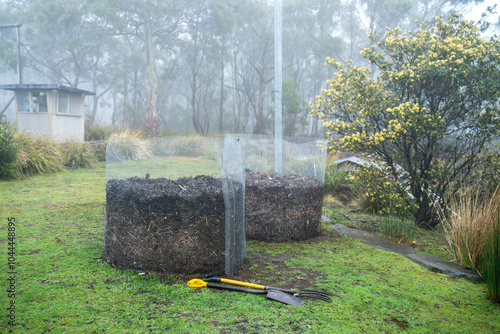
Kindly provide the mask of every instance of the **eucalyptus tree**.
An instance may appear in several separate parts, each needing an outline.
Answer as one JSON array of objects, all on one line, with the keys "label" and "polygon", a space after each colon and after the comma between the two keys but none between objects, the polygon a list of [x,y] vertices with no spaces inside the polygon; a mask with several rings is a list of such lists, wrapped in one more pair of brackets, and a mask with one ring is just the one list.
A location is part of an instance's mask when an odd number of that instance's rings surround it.
[{"label": "eucalyptus tree", "polygon": [[109,88],[102,84],[102,75],[106,70],[110,59],[107,55],[111,40],[98,29],[94,22],[94,18],[90,15],[85,1],[77,0],[60,1],[56,0],[50,2],[37,0],[26,0],[22,1],[8,1],[4,3],[11,10],[10,17],[23,24],[23,51],[25,55],[26,65],[52,83],[65,85],[76,88],[82,85],[88,85],[96,94],[93,98],[93,105],[91,111],[88,115],[88,119],[91,123],[96,116],[98,101]]},{"label": "eucalyptus tree", "polygon": [[186,33],[180,38],[178,56],[182,71],[179,75],[180,83],[180,93],[187,99],[191,112],[192,123],[196,132],[203,135],[208,134],[212,123],[217,122],[219,132],[223,132],[224,104],[224,86],[225,70],[224,55],[226,51],[226,36],[231,28],[231,21],[227,21],[226,15],[230,18],[231,13],[228,7],[224,7],[223,3],[215,1],[198,1],[191,4],[186,17]]},{"label": "eucalyptus tree", "polygon": [[8,4],[4,2],[0,2],[0,21],[4,27],[0,28],[0,45],[2,45],[0,56],[0,72],[3,75],[10,71],[16,71],[17,65],[17,61],[16,42],[17,44],[16,28],[8,28],[4,26],[19,24],[16,17],[12,13],[12,7],[8,6]]},{"label": "eucalyptus tree", "polygon": [[[289,97],[300,95],[307,101],[312,102],[320,91],[332,70],[324,66],[325,58],[333,54],[341,58],[345,48],[345,44],[341,29],[343,20],[341,2],[328,0],[298,0],[286,2],[283,11],[284,18],[283,23],[284,34],[283,38],[284,60],[284,75],[290,78],[293,84],[284,81],[284,86],[295,88],[294,94],[284,94],[284,101],[285,105],[292,101],[285,101]],[[317,119],[311,118],[311,135],[317,135]],[[285,128],[305,129],[302,125],[289,125]],[[289,121],[295,117],[288,117]],[[290,130],[284,130],[289,134]]]},{"label": "eucalyptus tree", "polygon": [[225,88],[226,84],[226,71],[227,63],[229,62],[230,38],[234,31],[240,17],[229,3],[233,2],[229,0],[224,1],[214,0],[210,2],[210,18],[213,34],[213,42],[215,50],[215,60],[219,62],[218,71],[219,88],[220,92],[219,100],[218,121],[218,130],[220,133],[224,132],[224,104],[226,100]]},{"label": "eucalyptus tree", "polygon": [[142,48],[132,41],[121,36],[115,36],[113,48],[109,49],[108,55],[111,60],[100,80],[108,82],[112,82],[111,94],[113,101],[113,106],[112,123],[126,128],[133,128],[138,129],[144,127],[147,94],[146,73],[146,55],[142,52]]},{"label": "eucalyptus tree", "polygon": [[168,62],[174,45],[182,32],[185,22],[184,1],[135,0],[123,1],[103,0],[105,1],[95,1],[92,6],[94,14],[100,17],[103,25],[111,35],[120,36],[129,40],[131,44],[139,43],[146,57],[147,95],[145,122],[145,131],[152,136],[159,136],[158,75],[158,58],[161,58],[162,62]]},{"label": "eucalyptus tree", "polygon": [[240,55],[244,58],[239,63],[238,71],[239,81],[237,89],[241,90],[246,96],[253,112],[253,118],[254,123],[253,134],[265,134],[269,112],[265,110],[265,102],[266,96],[270,97],[267,89],[270,82],[274,79],[273,74],[274,62],[273,53],[274,41],[273,14],[272,7],[266,0],[247,0],[241,2],[238,8],[238,12],[242,18],[241,24],[238,30],[238,37],[241,43],[239,46],[241,51]]}]

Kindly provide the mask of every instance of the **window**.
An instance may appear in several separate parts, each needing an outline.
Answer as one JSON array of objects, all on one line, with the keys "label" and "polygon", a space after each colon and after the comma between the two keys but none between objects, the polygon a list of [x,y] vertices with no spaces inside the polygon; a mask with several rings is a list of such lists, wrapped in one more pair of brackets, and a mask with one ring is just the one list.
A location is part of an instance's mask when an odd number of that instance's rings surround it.
[{"label": "window", "polygon": [[31,93],[32,97],[32,106],[33,112],[37,112],[44,113],[48,111],[47,106],[47,96],[44,92],[40,92],[38,93]]},{"label": "window", "polygon": [[31,111],[30,95],[28,92],[16,92],[16,95],[18,112],[29,112]]},{"label": "window", "polygon": [[65,114],[69,114],[70,101],[69,94],[65,93],[59,92],[59,98],[58,113]]},{"label": "window", "polygon": [[18,92],[16,93],[18,112],[22,112],[45,113],[48,111],[47,106],[47,97],[46,93],[42,92]]}]

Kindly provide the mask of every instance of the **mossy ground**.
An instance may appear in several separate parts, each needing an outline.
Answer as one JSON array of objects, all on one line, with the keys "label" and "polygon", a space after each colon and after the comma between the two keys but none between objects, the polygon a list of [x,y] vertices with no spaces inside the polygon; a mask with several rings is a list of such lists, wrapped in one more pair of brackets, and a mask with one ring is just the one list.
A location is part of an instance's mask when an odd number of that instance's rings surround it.
[{"label": "mossy ground", "polygon": [[[334,293],[333,303],[311,300],[303,307],[294,307],[278,303],[259,295],[189,288],[185,283],[192,277],[159,276],[115,269],[101,261],[103,245],[105,205],[105,171],[102,167],[33,177],[27,180],[0,182],[1,219],[0,248],[7,252],[7,224],[9,216],[16,218],[16,327],[11,327],[3,314],[0,321],[0,332],[29,333],[303,333],[489,333],[500,332],[500,307],[486,299],[484,286],[430,272],[401,256],[377,250],[341,236],[325,228],[321,236],[307,241],[277,244],[248,242],[248,256],[244,268],[234,278],[286,287],[324,289]],[[7,258],[4,254],[0,280],[5,283],[8,277]],[[7,292],[0,292],[0,305],[4,311],[9,303]]]}]

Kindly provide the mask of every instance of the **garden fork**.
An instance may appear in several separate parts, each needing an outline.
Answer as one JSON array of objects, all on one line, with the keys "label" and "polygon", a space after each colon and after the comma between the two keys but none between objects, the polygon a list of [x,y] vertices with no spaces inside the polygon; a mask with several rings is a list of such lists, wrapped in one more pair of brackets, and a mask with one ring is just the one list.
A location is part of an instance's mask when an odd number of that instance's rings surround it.
[{"label": "garden fork", "polygon": [[250,287],[256,289],[266,290],[267,291],[272,290],[276,290],[290,294],[296,297],[300,297],[309,298],[319,299],[328,302],[332,302],[331,296],[333,296],[333,294],[329,292],[314,290],[294,290],[275,287],[267,286],[256,284],[238,281],[224,278],[218,277],[214,275],[206,275],[203,279],[204,282],[221,283],[219,282],[225,283],[242,286]]}]

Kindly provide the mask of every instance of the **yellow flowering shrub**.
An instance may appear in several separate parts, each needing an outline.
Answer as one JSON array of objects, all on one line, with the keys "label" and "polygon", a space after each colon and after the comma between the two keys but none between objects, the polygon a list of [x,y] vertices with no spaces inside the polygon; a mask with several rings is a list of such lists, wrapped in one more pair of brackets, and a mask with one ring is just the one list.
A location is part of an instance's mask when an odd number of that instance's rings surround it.
[{"label": "yellow flowering shrub", "polygon": [[361,205],[363,209],[373,213],[382,214],[395,214],[399,216],[405,217],[410,213],[414,212],[416,206],[398,180],[394,179],[388,171],[383,168],[372,165],[368,166],[361,166],[350,179],[354,182],[355,188],[362,193],[361,200]]},{"label": "yellow flowering shrub", "polygon": [[483,39],[481,35],[487,27],[462,19],[461,15],[453,14],[446,19],[437,17],[433,21],[422,23],[416,31],[403,31],[398,28],[388,29],[383,36],[371,36],[375,43],[372,47],[362,51],[362,55],[370,61],[374,70],[353,65],[350,61],[343,64],[331,58],[326,58],[326,63],[337,70],[333,79],[327,81],[328,89],[324,89],[312,107],[312,115],[322,120],[330,138],[341,138],[329,141],[329,149],[372,154],[395,171],[395,165],[401,166],[408,175],[406,186],[414,197],[418,208],[415,212],[417,223],[432,227],[439,221],[431,208],[434,201],[441,201],[443,196],[455,182],[451,182],[456,178],[467,178],[475,166],[477,156],[485,150],[486,146],[500,131],[500,113],[498,104],[500,93],[500,46],[498,38]]}]

